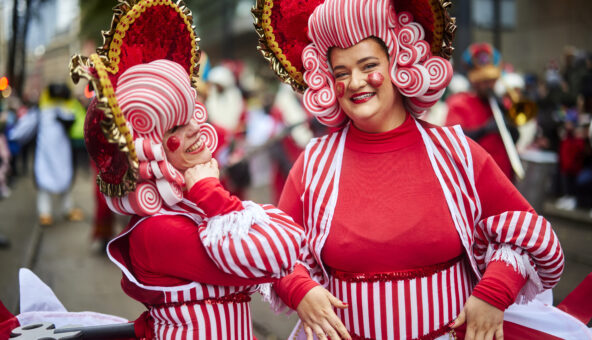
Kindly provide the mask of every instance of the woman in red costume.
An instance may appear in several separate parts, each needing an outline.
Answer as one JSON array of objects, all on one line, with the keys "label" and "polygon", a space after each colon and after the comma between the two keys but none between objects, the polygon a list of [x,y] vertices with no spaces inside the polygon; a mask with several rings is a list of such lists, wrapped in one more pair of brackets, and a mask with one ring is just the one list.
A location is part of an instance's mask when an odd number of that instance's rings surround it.
[{"label": "woman in red costume", "polygon": [[291,272],[299,254],[303,235],[292,219],[272,206],[243,201],[229,194],[220,184],[218,166],[211,154],[217,144],[215,131],[206,121],[207,115],[203,106],[197,101],[192,82],[197,75],[198,52],[190,14],[185,8],[170,1],[142,0],[122,3],[116,8],[112,31],[107,33],[105,48],[87,58],[75,56],[71,65],[74,81],[84,76],[93,83],[97,96],[89,108],[85,127],[85,138],[88,149],[99,170],[98,183],[111,210],[120,214],[133,215],[128,227],[108,245],[108,256],[123,272],[122,287],[128,295],[146,305],[149,309],[144,315],[144,332],[138,331],[140,337],[162,339],[253,339],[249,307],[250,295],[257,290],[268,296],[271,282]]},{"label": "woman in red costume", "polygon": [[[563,254],[557,238],[549,223],[535,212],[481,147],[464,136],[460,127],[436,127],[417,118],[440,98],[452,75],[452,67],[443,57],[451,54],[450,41],[454,26],[439,0],[333,0],[300,2],[302,1],[260,1],[255,11],[264,56],[273,62],[274,70],[297,90],[304,90],[303,106],[323,123],[334,128],[334,132],[311,141],[292,169],[278,206],[302,225],[306,234],[306,246],[296,270],[275,284],[277,310],[286,306],[298,312],[301,322],[294,331],[294,339],[446,339],[450,336],[469,339],[511,338],[514,330],[528,330],[529,338],[556,338],[564,335],[589,334],[584,324],[557,309],[529,318],[522,310],[514,311],[514,302],[523,303],[532,300],[558,282],[563,269]],[[560,329],[559,319],[570,324],[565,334]],[[554,308],[540,303],[539,310]]]}]

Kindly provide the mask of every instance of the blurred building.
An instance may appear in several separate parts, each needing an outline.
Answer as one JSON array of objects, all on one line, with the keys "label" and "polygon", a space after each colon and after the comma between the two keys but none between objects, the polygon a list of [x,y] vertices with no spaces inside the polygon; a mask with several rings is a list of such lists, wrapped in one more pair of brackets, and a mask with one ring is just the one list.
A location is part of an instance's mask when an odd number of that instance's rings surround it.
[{"label": "blurred building", "polygon": [[[587,33],[592,24],[592,0],[453,0],[452,13],[457,17],[456,58],[473,41],[484,41],[499,45],[505,59],[521,71],[542,73],[547,62],[552,59],[559,60],[567,44],[583,50],[592,50],[592,34]],[[80,30],[80,12],[78,0],[32,0],[30,4],[35,4],[35,14],[31,16],[31,23],[27,37],[27,89],[35,88],[51,81],[63,81],[68,79],[67,65],[71,55],[82,50],[78,34]],[[200,45],[209,55],[214,65],[224,59],[234,58],[243,60],[250,68],[266,77],[274,77],[256,48],[258,39],[253,27],[253,19],[250,11],[256,0],[186,0],[194,15],[197,32],[201,39]],[[23,4],[27,1],[3,0],[0,4],[0,73],[6,74],[9,41],[11,36],[12,8],[15,3]],[[107,16],[101,29],[106,29],[111,15],[110,11],[96,14]],[[115,4],[116,0],[105,0],[102,4],[110,8]],[[498,2],[500,9],[497,22],[494,7]]]},{"label": "blurred building", "polygon": [[[30,1],[31,13],[29,25],[25,43],[26,48],[25,77],[23,95],[33,100],[37,98],[42,88],[52,82],[66,82],[70,80],[68,64],[71,56],[80,50],[80,45],[78,37],[79,27],[79,9],[77,0],[48,0],[44,1]],[[12,12],[15,2],[20,6],[26,6],[23,1],[13,1],[5,0],[0,2],[0,16],[3,20],[0,24],[0,73],[7,74],[9,45],[12,34]],[[25,10],[19,7],[19,11]]]},{"label": "blurred building", "polygon": [[[483,41],[494,44],[502,53],[503,59],[513,64],[515,68],[524,72],[542,73],[549,60],[553,59],[559,61],[563,53],[564,47],[569,45],[592,53],[592,34],[588,33],[592,25],[592,1],[588,0],[453,0],[453,10],[457,18],[458,29],[455,44],[457,56],[472,42]],[[499,27],[495,23],[495,3],[499,3]],[[497,39],[496,32],[500,33]]]}]

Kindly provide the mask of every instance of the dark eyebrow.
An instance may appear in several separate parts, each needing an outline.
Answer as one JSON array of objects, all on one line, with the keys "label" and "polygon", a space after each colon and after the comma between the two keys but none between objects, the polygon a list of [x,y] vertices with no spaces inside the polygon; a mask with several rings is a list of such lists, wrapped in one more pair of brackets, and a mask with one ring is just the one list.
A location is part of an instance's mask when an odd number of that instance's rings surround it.
[{"label": "dark eyebrow", "polygon": [[[356,64],[361,64],[371,59],[375,59],[378,60],[378,58],[373,56],[370,56],[363,58],[357,61]],[[333,71],[337,70],[341,68],[345,69],[345,66],[341,65],[336,65],[338,66],[333,67]]]}]

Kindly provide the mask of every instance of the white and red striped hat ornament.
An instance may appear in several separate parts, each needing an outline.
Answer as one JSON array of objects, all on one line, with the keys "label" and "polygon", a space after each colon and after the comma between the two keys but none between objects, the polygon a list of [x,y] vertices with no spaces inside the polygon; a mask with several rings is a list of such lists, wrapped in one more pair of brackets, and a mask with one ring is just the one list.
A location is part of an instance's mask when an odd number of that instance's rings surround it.
[{"label": "white and red striped hat ornament", "polygon": [[[446,7],[450,4],[440,0],[330,0],[323,1],[282,0],[259,1],[254,13],[257,19],[256,24],[260,38],[261,50],[265,58],[269,60],[280,77],[295,89],[304,92],[303,102],[305,108],[321,122],[329,126],[339,126],[348,119],[337,102],[333,79],[327,58],[327,53],[331,47],[348,48],[369,37],[376,37],[382,40],[387,47],[391,63],[390,72],[391,80],[405,98],[405,104],[409,112],[419,116],[440,98],[452,75],[452,67],[447,60],[452,52],[451,41],[455,29],[454,20],[447,15]],[[306,27],[297,27],[305,23]]]},{"label": "white and red striped hat ornament", "polygon": [[195,85],[198,73],[199,52],[194,31],[191,25],[191,13],[180,3],[174,3],[170,0],[135,0],[122,2],[114,9],[115,14],[110,31],[105,33],[105,46],[89,58],[74,56],[70,65],[72,77],[76,82],[81,77],[88,79],[93,85],[97,95],[89,107],[85,124],[85,141],[89,152],[99,171],[97,181],[111,209],[118,213],[144,216],[155,214],[165,206],[172,207],[183,199],[184,176],[168,162],[162,144],[164,133],[173,127],[187,124],[193,119],[200,123],[202,138],[212,152],[217,146],[217,136],[213,127],[206,123],[207,115],[205,108],[196,99]]}]

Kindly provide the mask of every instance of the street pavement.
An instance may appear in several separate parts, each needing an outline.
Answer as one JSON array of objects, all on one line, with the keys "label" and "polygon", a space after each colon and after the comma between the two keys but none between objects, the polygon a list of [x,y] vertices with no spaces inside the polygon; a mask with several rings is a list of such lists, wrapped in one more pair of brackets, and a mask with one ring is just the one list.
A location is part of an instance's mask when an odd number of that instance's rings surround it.
[{"label": "street pavement", "polygon": [[[12,245],[7,249],[0,249],[0,298],[13,313],[18,311],[18,267],[29,267],[51,288],[69,311],[92,311],[116,315],[133,320],[144,311],[145,307],[124,294],[120,286],[121,273],[95,245],[91,245],[90,235],[94,204],[92,189],[94,178],[86,172],[80,172],[73,189],[76,205],[84,211],[85,219],[80,222],[70,222],[58,216],[53,226],[42,228],[37,225],[35,198],[35,189],[31,178],[25,177],[17,178],[11,198],[0,201],[0,232],[11,237]],[[549,218],[558,234],[566,256],[566,268],[562,279],[554,291],[556,303],[561,301],[592,269],[592,220],[585,217],[575,219],[570,215],[555,213]],[[286,339],[297,319],[296,315],[275,315],[266,303],[262,302],[259,295],[254,295],[252,301],[252,312],[255,334],[260,339]],[[262,203],[268,195],[266,188],[250,190],[250,198]],[[119,227],[123,227],[126,221],[120,220]]]}]

